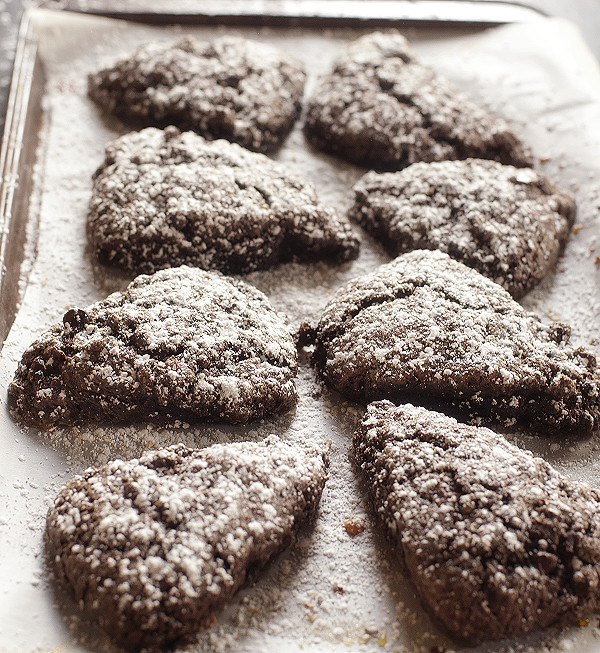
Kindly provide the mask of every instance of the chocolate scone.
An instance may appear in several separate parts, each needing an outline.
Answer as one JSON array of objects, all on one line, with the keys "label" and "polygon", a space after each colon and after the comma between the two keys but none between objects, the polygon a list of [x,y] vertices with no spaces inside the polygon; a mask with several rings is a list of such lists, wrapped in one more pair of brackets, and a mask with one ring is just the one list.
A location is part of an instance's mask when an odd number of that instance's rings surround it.
[{"label": "chocolate scone", "polygon": [[576,204],[573,194],[557,187],[542,174],[528,168],[516,168],[490,160],[469,159],[461,161],[449,161],[413,164],[401,171],[380,174],[370,171],[354,187],[355,200],[348,214],[382,242],[392,256],[415,249],[440,249],[502,285],[515,297],[523,296],[545,277],[554,265],[563,248],[575,219]]},{"label": "chocolate scone", "polygon": [[27,424],[42,428],[95,421],[126,422],[159,418],[208,419],[240,423],[292,409],[297,400],[294,382],[297,370],[297,355],[293,338],[282,314],[274,311],[264,294],[248,284],[221,275],[183,266],[136,278],[126,289],[84,309],[72,308],[64,315],[62,324],[55,325],[37,339],[24,354],[9,388],[9,395],[19,418]]},{"label": "chocolate scone", "polygon": [[110,67],[88,76],[89,96],[102,107],[124,118],[135,119],[149,125],[162,126],[173,124],[185,129],[192,129],[209,138],[226,138],[258,151],[269,151],[279,147],[291,129],[300,112],[305,79],[302,64],[293,57],[270,45],[232,36],[224,36],[211,43],[199,41],[186,37],[176,42],[149,42]]},{"label": "chocolate scone", "polygon": [[406,39],[397,32],[377,32],[362,37],[349,44],[335,62],[332,72],[319,81],[309,101],[304,131],[312,144],[324,151],[339,155],[351,161],[379,169],[397,169],[418,161],[475,158],[494,159],[503,163],[519,166],[531,164],[530,154],[504,120],[490,115],[459,92],[445,79],[415,58]]},{"label": "chocolate scone", "polygon": [[172,126],[162,130],[151,128],[127,134],[108,144],[105,161],[95,174],[87,226],[88,236],[94,253],[102,263],[137,272],[153,272],[157,269],[185,264],[232,273],[241,273],[268,268],[280,262],[327,259],[338,263],[358,256],[358,240],[346,218],[320,203],[312,184],[288,172],[284,166],[261,154],[251,152],[224,140],[208,141],[193,132],[181,132]]},{"label": "chocolate scone", "polygon": [[463,425],[440,413],[409,405],[395,406],[387,400],[371,404],[353,439],[353,457],[364,473],[374,510],[384,527],[403,568],[416,587],[420,599],[432,617],[456,638],[472,646],[482,641],[511,637],[559,622],[579,617],[596,607],[600,598],[600,493],[557,472],[543,460],[521,450],[487,428]]},{"label": "chocolate scone", "polygon": [[180,445],[156,451],[130,461],[117,460],[72,479],[62,488],[47,515],[47,543],[58,577],[82,607],[120,645],[129,650],[154,650],[172,645],[198,631],[245,584],[279,552],[290,544],[298,528],[316,513],[326,476],[327,458],[325,451],[292,446],[271,435],[266,441],[216,445],[203,450],[192,450]]},{"label": "chocolate scone", "polygon": [[502,287],[444,253],[433,250],[416,250],[400,256],[369,274],[349,282],[328,304],[316,328],[305,326],[301,335],[304,341],[315,341],[313,361],[321,376],[328,385],[354,400],[403,399],[417,394],[420,400],[449,402],[458,408],[468,410],[474,417],[498,420],[511,424],[516,420],[544,429],[590,431],[600,426],[600,375],[594,354],[568,346],[570,327],[559,323],[546,325],[523,309]]}]

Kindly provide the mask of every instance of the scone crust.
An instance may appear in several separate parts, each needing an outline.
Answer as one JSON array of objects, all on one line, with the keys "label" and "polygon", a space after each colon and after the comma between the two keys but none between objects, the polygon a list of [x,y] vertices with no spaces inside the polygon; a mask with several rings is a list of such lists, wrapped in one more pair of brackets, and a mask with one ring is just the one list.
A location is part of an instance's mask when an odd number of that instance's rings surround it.
[{"label": "scone crust", "polygon": [[183,129],[192,129],[209,138],[225,138],[257,151],[270,151],[279,147],[291,129],[300,112],[305,76],[302,64],[293,57],[270,45],[234,36],[224,36],[209,43],[186,37],[175,42],[154,41],[144,44],[127,57],[118,61],[112,66],[90,75],[88,81],[89,95],[99,106],[121,117],[139,120],[155,126],[174,124]]},{"label": "scone crust", "polygon": [[335,62],[331,73],[322,77],[308,102],[305,131],[310,142],[321,150],[339,155],[353,162],[378,169],[397,169],[418,161],[433,161],[471,158],[486,158],[518,166],[531,165],[531,155],[505,121],[489,114],[459,92],[444,78],[415,58],[406,39],[399,33],[391,31],[368,34],[350,43]]},{"label": "scone crust", "polygon": [[227,278],[220,274],[183,266],[137,277],[126,289],[84,309],[72,308],[64,315],[62,324],[56,325],[40,336],[24,354],[8,391],[18,419],[32,426],[44,428],[98,421],[118,423],[159,419],[208,420],[240,423],[288,411],[298,401],[294,381],[297,371],[297,355],[292,335],[283,315],[274,311],[264,294],[244,282]]},{"label": "scone crust", "polygon": [[261,154],[252,152],[224,140],[208,141],[193,132],[181,132],[172,126],[163,130],[149,128],[124,135],[107,145],[105,160],[95,174],[87,222],[87,233],[93,253],[101,263],[138,273],[150,273],[160,269],[184,264],[229,273],[242,273],[269,268],[281,262],[326,260],[337,264],[358,256],[359,241],[348,220],[320,202],[313,185],[288,171],[286,167]]},{"label": "scone crust", "polygon": [[587,432],[600,426],[600,375],[594,354],[568,345],[570,327],[559,323],[547,325],[521,307],[502,287],[440,251],[416,250],[399,256],[394,261],[348,283],[329,302],[311,336],[315,343],[313,361],[325,383],[349,398],[360,401],[388,398],[393,400],[417,397],[424,401],[443,401],[465,410],[475,419],[499,420],[510,425],[518,420],[542,430],[572,430]]},{"label": "scone crust", "polygon": [[394,406],[390,401],[371,403],[354,437],[353,456],[363,472],[376,515],[382,523],[404,569],[413,582],[424,606],[439,624],[459,640],[473,646],[485,640],[512,637],[553,624],[577,618],[596,607],[600,594],[600,496],[597,491],[557,472],[543,460],[521,450],[486,428],[464,425],[445,415],[410,405]]},{"label": "scone crust", "polygon": [[576,204],[574,195],[550,182],[545,175],[530,168],[514,168],[491,160],[469,159],[461,161],[416,163],[398,172],[380,174],[370,171],[354,186],[354,203],[348,215],[377,238],[392,256],[415,249],[437,249],[445,252],[500,284],[515,298],[521,297],[541,281],[553,268],[565,244],[575,220]]},{"label": "scone crust", "polygon": [[178,445],[145,454],[140,458],[129,461],[117,460],[72,479],[60,491],[48,513],[46,529],[49,554],[57,576],[88,615],[120,645],[129,650],[159,650],[172,645],[206,625],[209,618],[278,553],[292,542],[299,527],[316,513],[326,476],[327,456],[321,449],[292,446],[271,435],[266,441],[216,445],[200,451]]}]

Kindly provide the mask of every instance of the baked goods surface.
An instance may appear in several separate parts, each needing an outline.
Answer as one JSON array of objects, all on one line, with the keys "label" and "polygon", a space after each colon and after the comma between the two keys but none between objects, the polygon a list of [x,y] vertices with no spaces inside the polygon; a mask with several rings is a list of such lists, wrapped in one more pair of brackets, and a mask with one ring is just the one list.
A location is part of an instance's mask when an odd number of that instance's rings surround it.
[{"label": "baked goods surface", "polygon": [[313,361],[320,375],[329,386],[354,400],[395,399],[417,395],[420,401],[440,400],[469,411],[472,417],[499,420],[510,426],[517,420],[544,430],[574,430],[585,433],[599,427],[600,421],[600,375],[594,354],[568,346],[570,327],[557,323],[547,325],[523,309],[502,287],[440,251],[417,250],[402,255],[371,273],[355,279],[339,290],[326,307],[316,328],[304,327],[302,339],[314,341]]},{"label": "baked goods surface", "polygon": [[375,512],[383,526],[406,574],[410,577],[424,606],[437,622],[458,639],[472,646],[487,639],[502,639],[575,618],[595,608],[600,598],[600,494],[590,487],[565,477],[539,458],[508,443],[504,438],[485,428],[461,424],[444,415],[409,405],[395,406],[387,400],[371,404],[353,439],[353,456],[363,472]]},{"label": "baked goods surface", "polygon": [[[355,639],[352,647],[377,648],[379,633],[387,632],[387,645],[390,649],[401,648],[415,635],[414,647],[428,649],[447,647],[447,642],[439,640],[427,627],[420,628],[423,615],[414,613],[412,596],[402,608],[403,590],[398,597],[394,591],[396,584],[395,573],[390,577],[386,559],[382,559],[373,548],[372,533],[367,529],[364,533],[359,529],[364,528],[362,496],[357,495],[354,480],[345,460],[348,425],[357,413],[353,407],[348,410],[332,396],[320,397],[308,370],[304,370],[298,389],[305,397],[297,417],[280,420],[272,427],[279,431],[289,426],[310,440],[312,431],[318,431],[322,424],[336,441],[336,468],[333,472],[334,490],[328,496],[337,495],[334,502],[327,502],[318,531],[305,553],[299,553],[300,561],[294,554],[289,568],[284,567],[275,574],[277,580],[283,579],[284,583],[266,583],[242,598],[215,624],[201,635],[201,650],[219,650],[223,647],[244,648],[246,639],[256,644],[256,648],[271,646],[291,638],[297,642],[299,637],[309,646],[318,647],[320,641],[340,643],[349,636]],[[72,240],[75,257],[57,266],[52,275],[46,276],[43,265],[37,265],[31,280],[33,294],[30,289],[15,331],[16,341],[9,350],[5,346],[6,367],[11,373],[24,347],[32,341],[28,333],[46,320],[44,316],[82,295],[87,296],[99,287],[104,272],[89,268],[89,260],[79,269],[82,228],[91,170],[100,162],[98,147],[104,146],[108,127],[114,139],[122,129],[117,123],[105,124],[100,113],[92,111],[92,103],[79,96],[81,76],[75,77],[81,70],[73,70],[66,80],[58,79],[52,69],[48,69],[48,85],[43,88],[53,90],[49,105],[52,109],[53,132],[43,132],[41,141],[48,152],[46,167],[51,173],[58,167],[66,180],[73,179],[72,191],[70,182],[63,184],[55,173],[44,179],[42,190],[50,200],[50,211],[45,208],[42,217],[41,253],[45,248],[43,243],[48,215],[53,218],[50,233],[65,234],[71,241],[73,225],[77,237]],[[41,528],[40,518],[47,509],[42,499],[47,499],[48,487],[65,481],[57,479],[56,471],[60,470],[60,477],[69,477],[97,458],[102,448],[114,458],[117,447],[121,457],[137,456],[141,447],[150,440],[172,442],[179,431],[140,428],[87,429],[65,433],[61,430],[47,438],[41,448],[27,438],[23,449],[23,437],[13,444],[10,436],[8,453],[25,454],[28,464],[16,463],[32,472],[30,478],[40,486],[36,492],[28,488],[29,497],[20,495],[22,486],[15,485],[15,514],[24,499],[28,510],[32,504],[31,498],[39,497],[39,501],[30,512],[35,527]],[[280,274],[255,275],[256,282],[273,294],[274,302],[287,307],[297,304],[297,308],[291,312],[298,321],[303,311],[312,314],[327,301],[326,293],[348,274],[347,268],[323,272],[321,265],[312,273],[312,267],[297,280],[290,277],[298,267],[288,265]],[[590,336],[589,307],[577,308],[578,303],[575,297],[592,298],[589,285],[584,283],[571,294],[572,281],[581,279],[580,272],[590,268],[585,239],[587,234],[584,230],[574,241],[569,257],[582,253],[581,266],[570,267],[560,272],[553,286],[544,286],[549,292],[536,293],[529,301],[535,306],[559,311],[573,320],[581,337]],[[318,165],[311,172],[311,178],[322,171],[323,177],[319,186],[331,196],[346,197],[359,172],[356,168],[335,167],[333,160],[316,159],[294,136],[282,157],[290,161],[299,145],[300,165]],[[582,442],[585,459],[577,443],[575,452],[568,446],[573,443],[567,439],[557,449],[551,444],[553,458],[586,475],[593,473],[587,465],[588,439]],[[570,185],[583,182],[578,195],[582,201],[582,217],[587,225],[586,205],[589,186],[585,186],[586,165],[578,161],[558,175],[564,180],[574,178]],[[563,163],[570,161],[566,144],[563,157],[561,145],[549,143],[550,134],[534,142],[540,153],[547,152],[551,158],[549,168],[558,171]],[[207,429],[194,427],[181,433],[188,444],[196,440],[226,439],[230,433],[228,428]],[[379,248],[368,248],[358,266],[362,269],[372,266],[382,257]],[[316,590],[325,602],[305,613],[304,591]],[[40,567],[33,558],[39,553],[39,537],[26,539],[35,579]],[[75,620],[68,623],[74,628],[67,640],[89,640],[84,616],[81,631]],[[42,591],[35,590],[36,604],[46,604],[49,597],[43,576],[40,585]],[[448,50],[453,60],[466,60],[459,42],[450,44]],[[470,77],[473,85],[477,78],[485,76],[488,69],[481,65],[471,77],[471,67],[466,65],[465,78]],[[568,137],[568,125],[563,125],[560,107],[558,113],[548,117],[552,125],[561,122],[561,133]],[[91,58],[102,48],[106,49],[107,37],[102,35],[103,46],[92,46],[83,68],[88,69]],[[544,643],[551,641],[559,646],[564,635],[553,632],[542,635]],[[62,115],[63,109],[84,108],[81,113],[87,120],[76,121],[77,111]],[[327,45],[326,57],[339,44],[339,35],[335,35]],[[577,635],[576,649],[581,639],[595,636],[592,627]],[[54,633],[42,632],[49,647],[58,643]],[[14,520],[15,528],[27,531],[29,520]],[[252,426],[262,433],[271,428],[268,422]],[[356,527],[347,527],[346,516],[356,515]],[[529,102],[535,107],[537,92],[525,83],[531,93]],[[79,446],[80,441],[89,437],[93,438],[93,447]],[[364,629],[368,628],[369,642],[367,646],[362,645]],[[120,43],[114,34],[108,37],[112,48]],[[39,309],[31,310],[32,299],[41,299]],[[310,39],[313,49],[321,36],[315,33]],[[48,279],[47,295],[40,286],[41,279]],[[515,70],[514,78],[509,74],[510,80],[519,84],[520,73]],[[132,434],[132,447],[120,446]],[[47,624],[60,618],[60,609],[56,611]],[[305,34],[296,34],[299,50]],[[66,632],[63,626],[52,629],[59,635]],[[543,132],[547,123],[542,123],[533,132]],[[80,165],[85,174],[83,179],[75,168]],[[52,464],[43,464],[44,456],[50,456]],[[568,296],[564,306],[559,305],[567,291]],[[524,123],[530,115],[525,111],[521,117]],[[76,140],[70,137],[71,130],[79,134]],[[61,189],[56,203],[54,188]],[[128,28],[118,34],[128,37]],[[71,114],[73,118],[73,129],[69,130]],[[513,647],[519,648],[522,642],[513,642]],[[490,99],[498,100],[490,90]],[[71,278],[75,284],[69,292],[70,283]],[[85,306],[90,301],[84,300],[79,306]],[[60,285],[56,288],[52,283],[58,280]],[[573,117],[579,115],[575,107]],[[66,159],[73,159],[67,166]],[[573,633],[564,633],[569,638]],[[100,456],[103,463],[106,456]]]},{"label": "baked goods surface", "polygon": [[163,126],[173,124],[185,129],[192,129],[209,138],[225,138],[257,151],[270,151],[280,146],[300,113],[305,77],[302,65],[294,58],[271,45],[233,36],[223,36],[210,43],[186,37],[177,41],[151,41],[110,67],[90,75],[88,81],[89,96],[101,107],[121,117],[140,120],[147,125]]},{"label": "baked goods surface", "polygon": [[199,451],[178,445],[144,454],[141,458],[128,461],[117,460],[73,478],[60,491],[47,515],[48,548],[58,577],[84,609],[119,644],[129,650],[155,650],[173,644],[205,627],[210,617],[279,552],[290,544],[297,529],[316,513],[326,476],[327,456],[322,450],[292,446],[271,435],[266,441],[216,445]]},{"label": "baked goods surface", "polygon": [[349,212],[350,216],[376,237],[392,256],[415,249],[440,249],[500,284],[516,299],[528,292],[550,272],[563,248],[575,219],[576,206],[573,194],[557,187],[542,174],[529,168],[516,168],[490,160],[468,159],[464,160],[413,164],[401,171],[381,174],[369,171],[354,187],[354,203]]},{"label": "baked goods surface", "polygon": [[388,33],[376,32],[363,36],[349,44],[334,63],[332,72],[320,79],[308,102],[305,131],[310,142],[319,149],[341,156],[347,160],[378,169],[397,169],[418,161],[433,161],[470,158],[486,158],[517,166],[530,165],[531,159],[529,152],[505,121],[489,114],[460,93],[444,78],[417,60],[411,50],[408,41],[399,33],[392,31]]},{"label": "baked goods surface", "polygon": [[294,379],[297,371],[297,354],[292,336],[282,314],[274,312],[265,295],[248,284],[221,275],[183,266],[137,277],[126,289],[84,309],[72,308],[64,315],[62,324],[55,325],[39,337],[24,354],[9,388],[9,395],[18,418],[27,424],[43,428],[97,421],[118,423],[160,418],[176,418],[192,421],[203,419],[239,423],[290,410],[297,401]]},{"label": "baked goods surface", "polygon": [[92,250],[101,262],[139,273],[184,264],[231,273],[239,273],[268,268],[280,262],[326,260],[341,262],[358,256],[358,240],[346,218],[338,216],[334,210],[322,205],[312,184],[289,172],[284,165],[223,140],[209,142],[193,132],[180,133],[174,126],[162,130],[151,128],[127,134],[108,144],[105,161],[95,174],[87,228]]}]

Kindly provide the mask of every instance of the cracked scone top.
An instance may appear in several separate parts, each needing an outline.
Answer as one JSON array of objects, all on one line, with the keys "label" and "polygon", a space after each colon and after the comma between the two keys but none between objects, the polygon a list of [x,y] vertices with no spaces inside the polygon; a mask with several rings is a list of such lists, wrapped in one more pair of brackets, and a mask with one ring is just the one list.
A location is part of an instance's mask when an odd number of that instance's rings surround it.
[{"label": "cracked scone top", "polygon": [[305,74],[299,61],[270,45],[233,36],[225,36],[208,43],[187,37],[175,42],[150,41],[113,65],[88,77],[89,96],[103,108],[125,118],[136,119],[155,126],[173,124],[184,129],[192,129],[209,138],[225,138],[257,151],[269,151],[279,147],[291,129],[300,112],[305,79]]},{"label": "cracked scone top", "polygon": [[137,277],[126,289],[84,309],[71,309],[64,315],[62,324],[55,325],[39,337],[24,354],[9,388],[9,396],[19,419],[30,425],[43,428],[97,421],[121,423],[158,418],[179,418],[189,421],[203,419],[240,423],[287,411],[295,406],[297,398],[294,382],[297,371],[297,353],[291,333],[283,315],[274,311],[264,294],[245,282],[226,278],[220,274],[183,266]]},{"label": "cracked scone top", "polygon": [[487,639],[502,639],[582,616],[596,607],[600,597],[600,493],[557,472],[543,460],[516,447],[489,429],[461,424],[444,415],[409,405],[395,406],[387,400],[371,404],[353,439],[353,458],[362,469],[376,515],[384,527],[405,573],[410,577],[424,606],[435,620],[459,640],[472,646]]},{"label": "cracked scone top", "polygon": [[502,285],[516,298],[528,292],[550,272],[563,248],[575,219],[576,204],[573,194],[556,186],[542,174],[532,169],[507,166],[491,160],[468,159],[461,161],[449,161],[413,164],[401,171],[381,174],[369,171],[354,187],[355,199],[348,215],[377,238],[392,256],[415,249],[440,249]]},{"label": "cracked scone top", "polygon": [[280,262],[327,260],[342,262],[358,256],[358,240],[348,220],[320,202],[312,184],[289,172],[285,167],[261,154],[251,152],[224,140],[208,141],[193,132],[181,132],[172,126],[162,130],[151,128],[126,134],[107,145],[105,160],[94,176],[94,186],[88,214],[87,231],[93,252],[102,263],[137,272],[153,272],[157,269],[183,264],[230,273],[240,273],[269,268]]},{"label": "cracked scone top", "polygon": [[394,261],[350,282],[338,292],[325,308],[317,327],[304,327],[303,339],[315,341],[313,361],[320,375],[328,385],[351,399],[358,400],[417,398],[421,401],[443,401],[469,411],[473,417],[497,420],[510,424],[517,420],[545,430],[592,431],[600,426],[600,375],[594,354],[568,346],[569,326],[557,323],[546,325],[523,309],[502,287],[440,251],[416,250],[397,257]]},{"label": "cracked scone top", "polygon": [[406,39],[397,32],[377,32],[363,36],[350,43],[334,63],[332,72],[321,78],[308,102],[305,132],[311,143],[320,149],[339,155],[351,161],[379,169],[396,169],[418,161],[462,159],[470,157],[492,159],[519,166],[531,164],[531,158],[526,149],[504,120],[491,115],[475,104],[434,71],[416,60]]},{"label": "cracked scone top", "polygon": [[327,456],[323,449],[293,446],[272,435],[266,441],[215,445],[203,450],[193,450],[180,445],[156,451],[130,461],[117,460],[73,478],[61,489],[47,515],[48,546],[57,575],[84,609],[121,645],[130,650],[143,648],[153,650],[168,646],[198,631],[261,568],[292,541],[298,528],[316,513],[326,476]]}]

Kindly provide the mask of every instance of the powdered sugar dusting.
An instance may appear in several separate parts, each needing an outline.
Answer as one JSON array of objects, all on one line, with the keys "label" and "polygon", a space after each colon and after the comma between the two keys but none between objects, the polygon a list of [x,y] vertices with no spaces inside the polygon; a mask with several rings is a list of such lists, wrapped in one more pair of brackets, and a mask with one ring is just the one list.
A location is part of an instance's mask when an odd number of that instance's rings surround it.
[{"label": "powdered sugar dusting", "polygon": [[501,287],[441,251],[415,250],[402,255],[373,272],[349,283],[334,296],[314,330],[315,349],[313,359],[322,377],[331,387],[355,400],[370,400],[383,397],[399,398],[410,393],[425,393],[426,400],[441,399],[472,410],[474,414],[512,424],[518,419],[547,430],[574,430],[585,433],[598,428],[600,417],[600,375],[594,353],[566,345],[571,331],[561,323],[546,325],[527,312]]},{"label": "powdered sugar dusting", "polygon": [[[142,456],[145,450],[180,442],[192,447],[244,440],[260,440],[272,433],[297,444],[332,439],[330,477],[324,489],[319,518],[312,531],[301,533],[297,545],[275,561],[255,586],[242,590],[191,650],[212,652],[276,650],[379,652],[385,650],[415,653],[463,650],[434,628],[372,523],[347,454],[349,439],[364,409],[323,391],[304,357],[296,384],[300,395],[296,412],[274,419],[262,419],[247,426],[191,425],[181,420],[170,425],[117,428],[104,425],[41,432],[17,429],[5,412],[1,412],[3,452],[0,492],[6,499],[0,530],[10,548],[3,552],[0,607],[3,637],[16,652],[68,645],[76,651],[115,651],[108,638],[94,630],[75,605],[54,594],[41,561],[43,523],[48,504],[63,483],[90,465]],[[226,32],[271,42],[301,59],[308,70],[307,93],[314,87],[316,76],[326,72],[347,41],[361,34],[359,30],[268,30],[201,27],[159,27],[47,12],[34,15],[46,77],[41,186],[42,200],[37,256],[14,328],[0,358],[0,377],[6,389],[24,349],[70,308],[86,306],[124,288],[131,279],[94,266],[86,252],[85,224],[93,172],[103,160],[105,144],[130,129],[88,101],[86,75],[152,38],[172,42],[185,31],[204,41]],[[577,36],[563,23],[544,21],[539,25],[523,25],[469,35],[445,30],[412,32],[413,47],[418,57],[446,73],[457,86],[498,115],[507,117],[538,155],[551,158],[543,165],[554,181],[577,192],[580,231],[572,235],[556,273],[525,298],[528,309],[572,324],[574,342],[588,346],[597,329],[599,311],[592,240],[597,227],[597,136],[596,69]],[[287,312],[293,330],[306,320],[316,320],[338,286],[390,259],[366,234],[358,260],[340,266],[289,264],[243,277],[265,292],[276,309]],[[298,125],[276,156],[289,170],[313,181],[322,200],[342,213],[351,201],[351,187],[366,171],[319,154],[307,147]],[[542,454],[568,473],[594,483],[600,472],[598,438],[549,438],[518,434],[519,442],[539,447]],[[589,628],[551,629],[522,638],[480,647],[477,652],[537,653],[564,649],[588,653],[598,648],[596,621],[591,616]],[[366,530],[352,537],[343,525],[348,519],[366,519]],[[568,99],[570,110],[559,109]]]},{"label": "powdered sugar dusting", "polygon": [[227,602],[255,569],[263,566],[288,543],[301,524],[316,512],[325,479],[325,461],[323,452],[292,447],[273,436],[260,443],[220,444],[197,452],[178,445],[126,462],[119,460],[75,478],[62,489],[48,514],[47,530],[57,572],[86,608],[117,641],[127,646],[160,646],[195,632],[223,603]]},{"label": "powdered sugar dusting", "polygon": [[297,398],[294,383],[297,367],[295,346],[284,316],[273,311],[267,299],[261,292],[241,281],[231,280],[219,274],[182,266],[137,277],[124,292],[113,293],[105,300],[82,309],[71,309],[63,316],[63,322],[43,334],[24,354],[9,390],[18,414],[27,424],[44,428],[93,421],[128,422],[162,417],[198,419],[207,418],[236,423],[286,411],[295,405]]},{"label": "powdered sugar dusting", "polygon": [[502,285],[516,298],[522,296],[546,276],[555,264],[570,233],[575,217],[575,200],[573,195],[551,183],[545,176],[529,168],[516,168],[488,160],[468,159],[464,161],[450,161],[414,164],[400,172],[383,174],[367,173],[354,188],[355,200],[349,214],[383,243],[391,255],[414,249],[440,249]]},{"label": "powdered sugar dusting", "polygon": [[472,157],[487,158],[520,166],[530,164],[530,158],[526,148],[503,120],[488,113],[454,88],[446,78],[438,76],[434,70],[422,64],[413,54],[411,48],[403,35],[391,31],[371,33],[350,43],[334,63],[332,71],[321,79],[308,104],[306,127],[307,136],[320,149],[341,155],[346,159],[381,169],[397,169],[417,161],[434,161]]},{"label": "powdered sugar dusting", "polygon": [[174,43],[151,41],[109,68],[90,75],[89,80],[90,96],[100,105],[122,116],[140,118],[153,124],[172,123],[181,127],[195,129],[207,137],[227,138],[259,151],[269,151],[279,146],[298,116],[304,87],[305,74],[299,62],[271,45],[233,36],[224,36],[211,42],[198,42],[188,36]]},{"label": "powdered sugar dusting", "polygon": [[286,168],[261,154],[251,152],[224,140],[208,142],[193,132],[180,133],[175,127],[169,127],[163,131],[152,128],[130,133],[107,145],[105,162],[96,172],[88,222],[88,231],[93,251],[102,263],[137,272],[149,272],[183,263],[230,273],[269,268],[282,261],[331,259],[337,263],[357,257],[359,243],[346,218],[319,202],[314,187],[300,177],[289,174]]},{"label": "powdered sugar dusting", "polygon": [[457,637],[471,644],[525,632],[562,620],[577,618],[596,605],[600,594],[600,546],[599,493],[556,472],[545,461],[515,447],[487,429],[462,425],[442,414],[405,404],[397,407],[387,400],[371,404],[353,440],[354,454],[365,475],[375,510],[397,548],[397,554],[429,611]]}]

